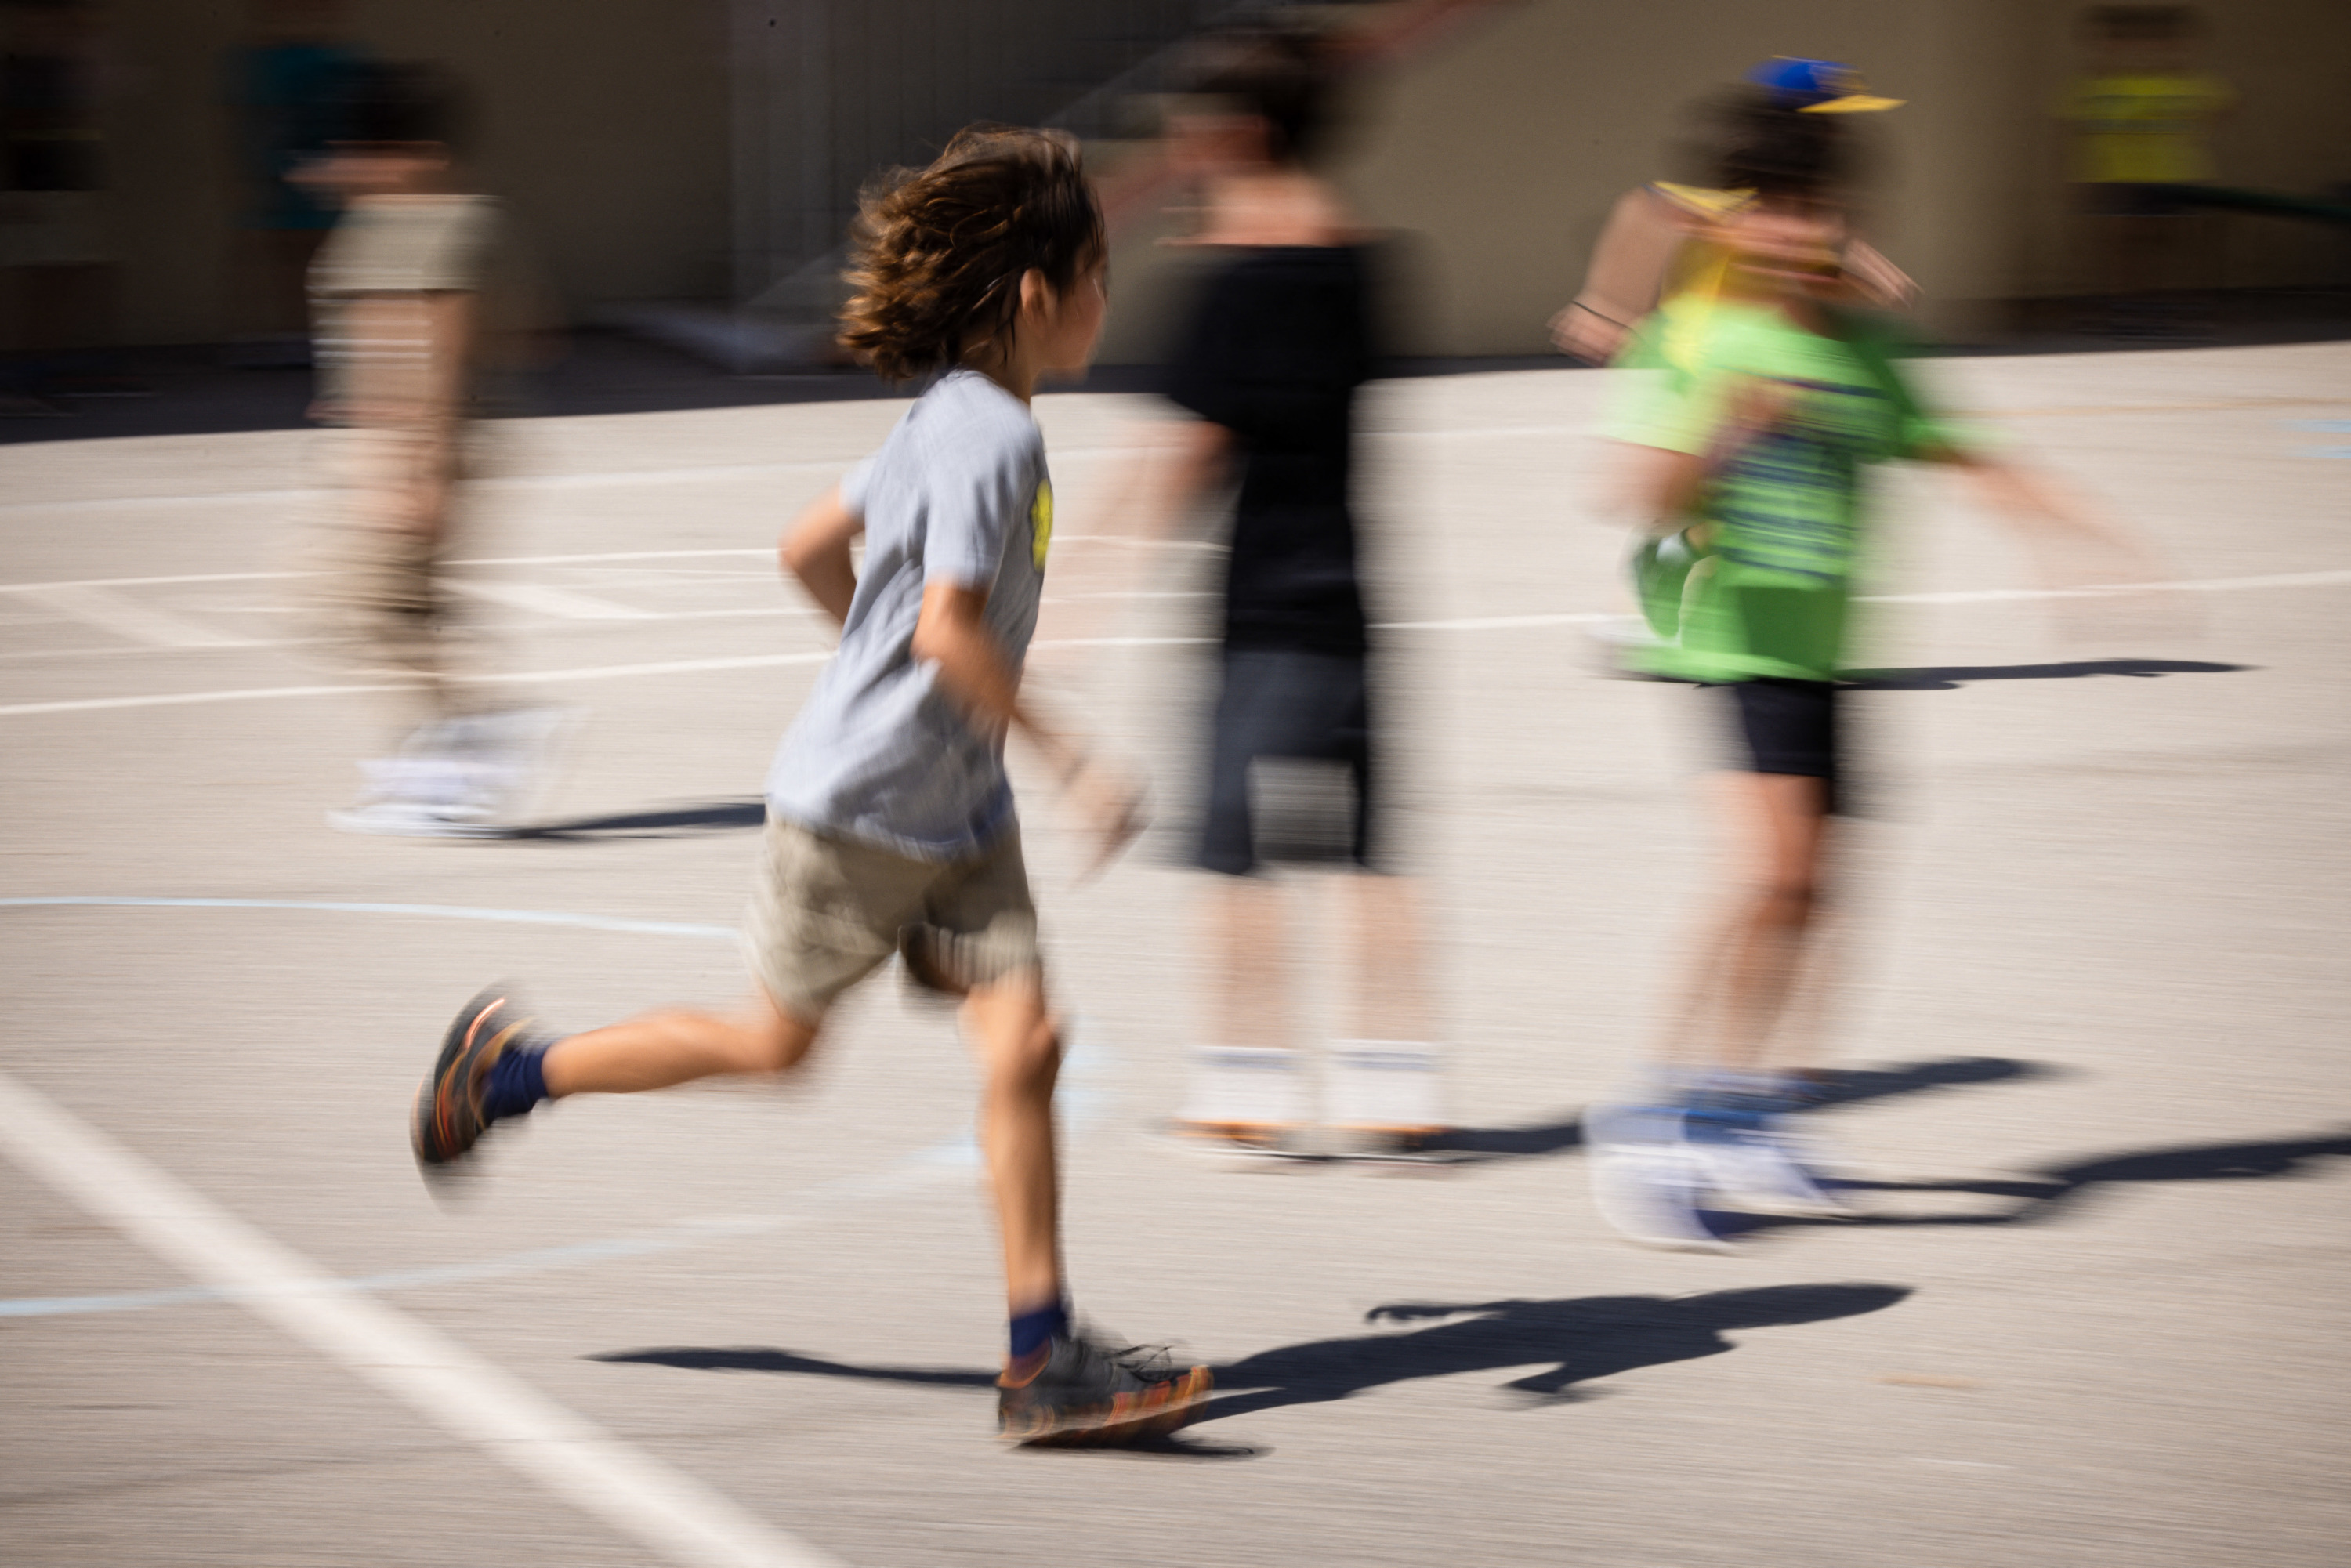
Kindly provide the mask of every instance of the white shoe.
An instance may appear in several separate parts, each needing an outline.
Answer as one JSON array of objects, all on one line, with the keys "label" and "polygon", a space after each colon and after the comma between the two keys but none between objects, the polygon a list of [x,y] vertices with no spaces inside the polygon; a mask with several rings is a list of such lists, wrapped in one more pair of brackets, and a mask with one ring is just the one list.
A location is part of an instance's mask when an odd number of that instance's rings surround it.
[{"label": "white shoe", "polygon": [[573,706],[548,705],[488,711],[451,719],[421,730],[413,744],[424,754],[457,769],[456,789],[465,798],[501,823],[516,827],[528,821],[554,776],[556,759],[584,710]]},{"label": "white shoe", "polygon": [[1698,1162],[1704,1181],[1726,1208],[1747,1214],[1797,1218],[1848,1218],[1853,1211],[1810,1170],[1801,1145],[1771,1117],[1752,1113],[1701,1111],[1687,1116],[1684,1134]]},{"label": "white shoe", "polygon": [[1644,1245],[1679,1250],[1728,1252],[1730,1245],[1705,1225],[1698,1207],[1707,1192],[1707,1174],[1698,1155],[1684,1138],[1682,1111],[1667,1107],[1604,1106],[1589,1110],[1583,1123],[1594,1202],[1604,1219],[1626,1239]]},{"label": "white shoe", "polygon": [[1293,1051],[1268,1048],[1213,1047],[1195,1051],[1191,1092],[1170,1129],[1180,1136],[1210,1146],[1226,1144],[1245,1150],[1280,1152],[1295,1145],[1305,1122],[1305,1101],[1299,1054]]},{"label": "white shoe", "polygon": [[1384,1040],[1346,1040],[1334,1042],[1330,1052],[1326,1082],[1328,1126],[1343,1137],[1369,1142],[1384,1148],[1413,1148],[1445,1131],[1448,1124],[1442,1112],[1442,1056],[1433,1046]]}]

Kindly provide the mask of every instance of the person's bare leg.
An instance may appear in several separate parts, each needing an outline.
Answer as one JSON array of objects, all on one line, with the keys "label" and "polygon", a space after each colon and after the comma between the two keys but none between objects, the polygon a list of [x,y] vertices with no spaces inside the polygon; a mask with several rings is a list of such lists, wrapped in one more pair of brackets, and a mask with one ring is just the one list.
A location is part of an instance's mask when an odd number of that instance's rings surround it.
[{"label": "person's bare leg", "polygon": [[786,1013],[761,991],[734,1015],[725,1016],[682,1009],[661,1012],[565,1038],[549,1048],[540,1065],[550,1098],[586,1092],[622,1093],[652,1091],[712,1076],[779,1074],[799,1065],[816,1040],[820,1026]]},{"label": "person's bare leg", "polygon": [[1812,913],[1768,1048],[1768,1066],[1774,1073],[1825,1082],[1826,1040],[1834,1021],[1834,1006],[1856,961],[1855,914],[1844,892],[1831,882],[1832,865],[1823,863]]},{"label": "person's bare leg", "polygon": [[1708,906],[1687,944],[1680,985],[1669,1001],[1650,1055],[1658,1067],[1677,1070],[1700,1070],[1715,1062],[1721,1052],[1725,990],[1722,981],[1727,957],[1733,949],[1746,918],[1744,900],[1724,898]]},{"label": "person's bare leg", "polygon": [[1761,1067],[1771,1035],[1791,988],[1820,899],[1820,864],[1825,841],[1825,783],[1819,778],[1782,774],[1739,773],[1727,776],[1724,788],[1740,836],[1739,870],[1745,885],[1737,909],[1725,968],[1727,1021],[1718,1065],[1735,1071],[1751,1071]]},{"label": "person's bare leg", "polygon": [[999,1220],[1009,1314],[1016,1317],[1050,1306],[1061,1298],[1062,1278],[1058,1230],[1058,1166],[1052,1099],[1061,1054],[1058,1031],[1047,1007],[1041,975],[1033,967],[971,991],[963,1008],[964,1021],[982,1071],[982,1095],[979,1131]]},{"label": "person's bare leg", "polygon": [[1293,1044],[1287,979],[1289,951],[1286,891],[1267,877],[1221,877],[1211,904],[1209,939],[1217,977],[1217,1041],[1226,1046],[1287,1050]]},{"label": "person's bare leg", "polygon": [[1365,873],[1350,878],[1355,938],[1354,1038],[1366,1040],[1431,1041],[1433,1019],[1428,990],[1423,916],[1417,884],[1405,877]]}]

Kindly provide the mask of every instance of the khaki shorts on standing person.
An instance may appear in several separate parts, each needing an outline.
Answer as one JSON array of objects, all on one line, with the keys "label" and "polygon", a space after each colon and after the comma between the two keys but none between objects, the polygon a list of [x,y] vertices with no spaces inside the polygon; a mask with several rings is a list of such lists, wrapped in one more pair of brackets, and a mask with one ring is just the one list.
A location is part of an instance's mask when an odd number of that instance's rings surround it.
[{"label": "khaki shorts on standing person", "polygon": [[1009,827],[974,857],[946,862],[921,860],[871,844],[821,833],[771,815],[746,925],[745,956],[775,1006],[805,1023],[819,1023],[838,997],[888,960],[910,927],[924,930],[929,961],[955,990],[984,986],[1041,966],[1036,913],[1031,901],[1018,827]]}]

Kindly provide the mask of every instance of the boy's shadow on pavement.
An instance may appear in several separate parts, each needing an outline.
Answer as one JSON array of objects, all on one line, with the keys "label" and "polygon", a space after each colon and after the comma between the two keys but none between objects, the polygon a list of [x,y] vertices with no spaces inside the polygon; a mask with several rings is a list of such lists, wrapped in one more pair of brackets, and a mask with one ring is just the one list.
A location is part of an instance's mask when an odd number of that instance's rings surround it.
[{"label": "boy's shadow on pavement", "polygon": [[[1820,1074],[1809,1097],[1812,1105],[1823,1107],[1933,1091],[1944,1088],[2047,1076],[2056,1070],[2014,1059],[1976,1057],[1934,1060],[1883,1069],[1832,1070]],[[1581,1117],[1572,1115],[1541,1125],[1510,1128],[1459,1128],[1432,1138],[1427,1147],[1455,1165],[1550,1155],[1582,1145]]]},{"label": "boy's shadow on pavement", "polygon": [[1978,1226],[2034,1223],[2051,1218],[2099,1186],[2119,1183],[2261,1179],[2310,1174],[2305,1164],[2328,1157],[2351,1157],[2351,1134],[2331,1136],[2258,1142],[2189,1145],[2107,1156],[2046,1169],[2016,1180],[1929,1182],[1843,1181],[1836,1185],[1849,1192],[1976,1194],[2019,1200],[2012,1206],[1987,1212],[1916,1215],[1863,1213],[1844,1221],[1714,1215],[1710,1219],[1719,1232],[1749,1234],[1790,1226],[1828,1223],[1866,1226]]},{"label": "boy's shadow on pavement", "polygon": [[1201,1419],[1212,1420],[1288,1405],[1342,1399],[1384,1384],[1552,1363],[1548,1368],[1499,1385],[1520,1396],[1521,1408],[1571,1402],[1592,1396],[1575,1385],[1637,1368],[1719,1354],[1736,1348],[1726,1331],[1818,1322],[1884,1310],[1912,1293],[1905,1287],[1873,1284],[1776,1285],[1675,1299],[1635,1296],[1534,1301],[1510,1300],[1475,1304],[1401,1303],[1375,1308],[1365,1315],[1370,1323],[1451,1319],[1409,1333],[1371,1333],[1279,1347],[1215,1369],[1219,1391]]},{"label": "boy's shadow on pavement", "polygon": [[[1217,1393],[1194,1425],[1288,1405],[1339,1400],[1385,1385],[1422,1378],[1546,1365],[1546,1369],[1500,1385],[1521,1397],[1520,1407],[1562,1404],[1591,1396],[1574,1385],[1641,1367],[1720,1354],[1736,1348],[1728,1331],[1817,1322],[1883,1310],[1907,1297],[1908,1288],[1877,1284],[1780,1285],[1675,1299],[1642,1296],[1503,1301],[1472,1304],[1398,1303],[1375,1308],[1364,1315],[1368,1323],[1450,1320],[1408,1333],[1374,1333],[1280,1346],[1214,1369]],[[996,1376],[987,1372],[855,1365],[776,1350],[677,1349],[605,1353],[590,1359],[706,1370],[805,1375],[972,1388],[994,1387]],[[1253,1458],[1256,1448],[1199,1442],[1178,1436],[1156,1451],[1198,1458]]]}]

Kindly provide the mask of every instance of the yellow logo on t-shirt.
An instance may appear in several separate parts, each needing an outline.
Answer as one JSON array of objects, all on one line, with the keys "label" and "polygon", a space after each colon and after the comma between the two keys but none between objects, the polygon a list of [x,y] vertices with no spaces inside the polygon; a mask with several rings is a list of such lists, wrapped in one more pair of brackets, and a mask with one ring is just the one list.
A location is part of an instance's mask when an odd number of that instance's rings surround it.
[{"label": "yellow logo on t-shirt", "polygon": [[1053,527],[1053,495],[1050,480],[1040,480],[1032,505],[1031,514],[1032,534],[1032,559],[1037,570],[1041,572],[1045,567]]}]

